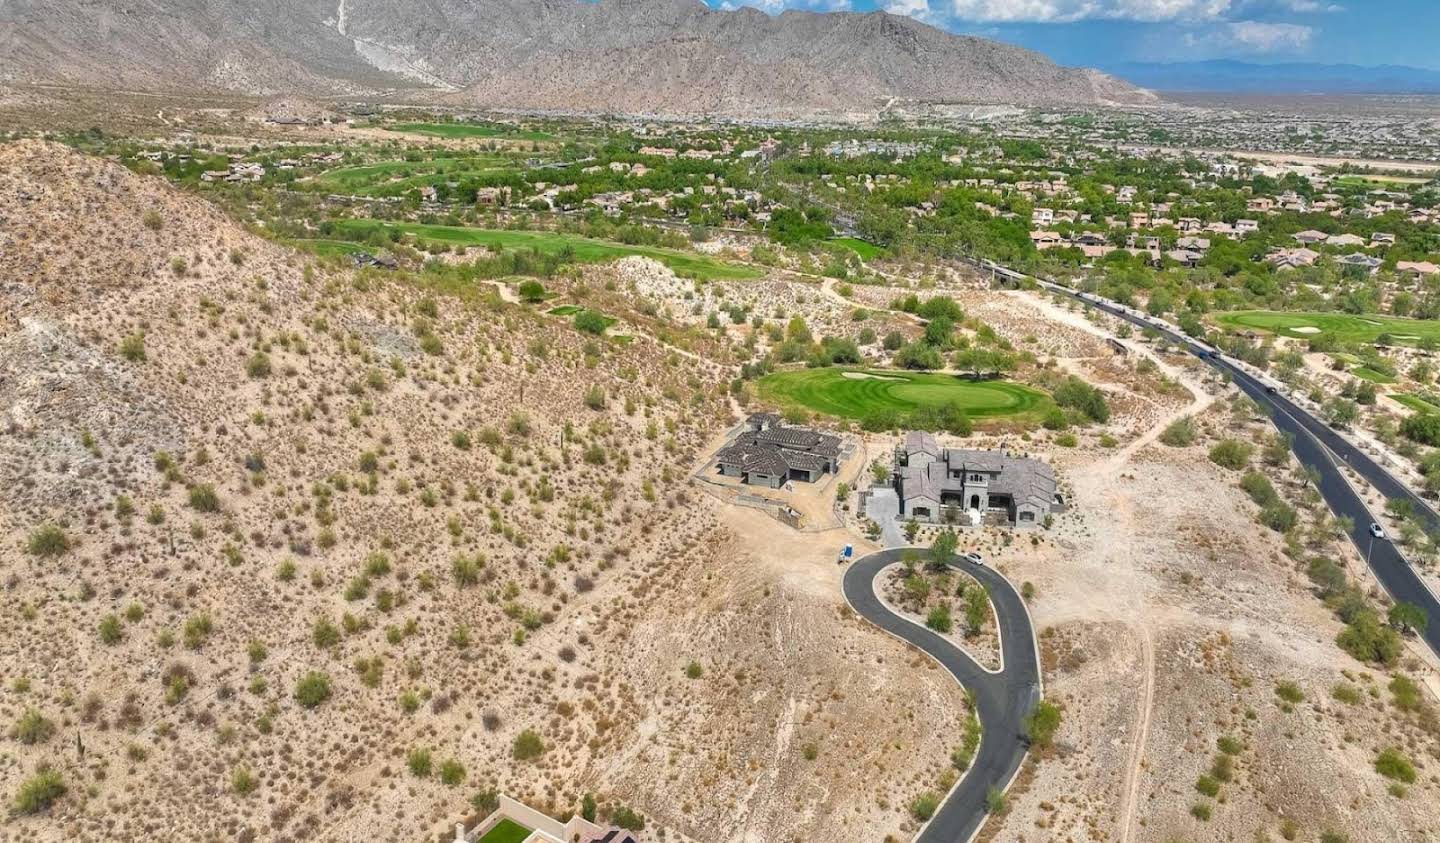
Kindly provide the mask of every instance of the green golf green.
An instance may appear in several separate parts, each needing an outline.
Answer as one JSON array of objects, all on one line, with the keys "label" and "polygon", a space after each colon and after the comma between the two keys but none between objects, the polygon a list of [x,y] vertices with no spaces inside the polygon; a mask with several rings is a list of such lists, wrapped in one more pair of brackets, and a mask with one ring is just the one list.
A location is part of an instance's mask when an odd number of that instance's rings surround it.
[{"label": "green golf green", "polygon": [[1423,339],[1440,341],[1440,321],[1412,319],[1374,314],[1357,315],[1340,313],[1309,312],[1236,311],[1214,314],[1215,321],[1225,328],[1257,330],[1300,339],[1307,339],[1322,334],[1347,342],[1373,342],[1383,335],[1388,335],[1396,344],[1413,344]]},{"label": "green golf green", "polygon": [[744,280],[761,277],[761,273],[752,267],[729,263],[703,255],[668,248],[623,244],[559,232],[504,230],[408,223],[381,223],[365,220],[336,220],[336,235],[364,242],[377,227],[391,227],[424,240],[508,249],[535,249],[552,255],[570,247],[576,260],[584,262],[603,262],[633,255],[649,257],[665,264],[678,275],[702,279]]},{"label": "green golf green", "polygon": [[955,375],[887,370],[817,368],[776,372],[759,379],[757,385],[761,400],[787,409],[797,407],[830,416],[859,420],[879,411],[893,411],[901,414],[950,406],[959,407],[972,419],[1032,415],[1048,407],[1051,401],[1044,393],[1029,387],[1006,381],[974,381]]},{"label": "green golf green", "polygon": [[854,252],[864,261],[869,261],[878,257],[884,252],[883,248],[862,239],[851,237],[832,237],[827,242],[846,248]]}]

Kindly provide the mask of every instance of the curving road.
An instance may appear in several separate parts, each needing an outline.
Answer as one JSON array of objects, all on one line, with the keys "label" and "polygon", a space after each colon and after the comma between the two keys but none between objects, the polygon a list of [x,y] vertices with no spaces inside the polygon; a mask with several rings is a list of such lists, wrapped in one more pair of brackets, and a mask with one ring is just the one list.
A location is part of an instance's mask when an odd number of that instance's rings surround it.
[{"label": "curving road", "polygon": [[1099,296],[1026,275],[983,260],[972,265],[1014,279],[1030,279],[1048,291],[1066,295],[1143,328],[1153,329],[1224,373],[1269,415],[1278,429],[1293,436],[1293,452],[1302,464],[1317,470],[1319,477],[1318,491],[1335,515],[1349,517],[1354,524],[1348,535],[1391,599],[1421,606],[1431,622],[1420,636],[1434,653],[1440,656],[1440,600],[1418,575],[1398,548],[1386,539],[1372,539],[1367,527],[1376,519],[1343,472],[1337,458],[1387,498],[1409,501],[1431,531],[1440,527],[1440,514],[1426,501],[1349,440],[1285,396],[1280,385],[1264,381],[1202,341],[1189,337],[1168,324]]},{"label": "curving road", "polygon": [[843,593],[850,606],[870,623],[925,652],[943,666],[974,698],[983,736],[971,766],[917,836],[915,843],[966,843],[979,831],[987,815],[986,795],[992,787],[1004,791],[1013,780],[1028,750],[1022,722],[1042,695],[1038,653],[1031,620],[1023,600],[1008,580],[992,569],[958,559],[950,566],[975,577],[988,589],[1000,629],[1003,669],[997,673],[984,669],[958,647],[927,628],[893,613],[876,595],[876,579],[883,569],[901,560],[912,548],[892,548],[870,554],[852,563],[843,576]]}]

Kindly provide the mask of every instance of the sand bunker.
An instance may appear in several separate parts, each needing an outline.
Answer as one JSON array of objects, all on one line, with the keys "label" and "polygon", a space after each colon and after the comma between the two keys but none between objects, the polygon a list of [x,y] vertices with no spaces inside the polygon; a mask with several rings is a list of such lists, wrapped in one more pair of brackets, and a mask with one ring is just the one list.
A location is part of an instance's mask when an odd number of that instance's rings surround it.
[{"label": "sand bunker", "polygon": [[879,375],[863,372],[847,371],[843,373],[843,377],[854,380],[874,380],[897,381],[904,380],[903,378]]}]

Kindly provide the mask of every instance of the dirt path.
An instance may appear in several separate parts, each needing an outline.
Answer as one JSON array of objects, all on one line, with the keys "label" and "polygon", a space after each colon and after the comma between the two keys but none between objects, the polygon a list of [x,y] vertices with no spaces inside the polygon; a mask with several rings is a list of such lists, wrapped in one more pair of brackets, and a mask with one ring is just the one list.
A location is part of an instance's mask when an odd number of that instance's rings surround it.
[{"label": "dirt path", "polygon": [[1136,625],[1141,644],[1143,681],[1141,695],[1141,705],[1132,740],[1131,754],[1126,773],[1126,782],[1120,817],[1121,843],[1130,843],[1140,786],[1141,772],[1144,762],[1144,750],[1148,740],[1148,733],[1153,711],[1155,670],[1154,645],[1150,628]]}]

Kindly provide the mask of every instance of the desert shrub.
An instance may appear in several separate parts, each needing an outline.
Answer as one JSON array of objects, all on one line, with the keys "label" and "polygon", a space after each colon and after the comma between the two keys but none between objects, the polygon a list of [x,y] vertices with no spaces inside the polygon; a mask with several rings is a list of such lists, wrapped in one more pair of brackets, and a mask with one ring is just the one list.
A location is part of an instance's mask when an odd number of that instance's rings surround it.
[{"label": "desert shrub", "polygon": [[1263,474],[1253,471],[1248,471],[1242,477],[1240,483],[1241,488],[1256,505],[1263,507],[1269,506],[1279,500],[1278,494],[1270,480]]},{"label": "desert shrub", "polygon": [[1354,686],[1347,683],[1339,683],[1332,690],[1332,695],[1336,700],[1349,705],[1359,705],[1363,700],[1363,695],[1361,691]]},{"label": "desert shrub", "polygon": [[442,763],[439,769],[439,775],[440,781],[448,786],[457,786],[463,783],[465,779],[466,771],[462,763],[455,759],[449,759]]},{"label": "desert shrub", "polygon": [[1292,507],[1282,501],[1277,501],[1261,509],[1259,516],[1260,522],[1276,532],[1285,533],[1294,528],[1298,521],[1298,515]]},{"label": "desert shrub", "polygon": [[610,811],[610,822],[616,826],[632,831],[643,831],[646,824],[645,818],[637,812],[627,806],[617,805]]},{"label": "desert shrub", "polygon": [[232,772],[231,781],[231,788],[238,795],[244,796],[253,792],[259,784],[254,774],[247,768],[242,766],[237,768]]},{"label": "desert shrub", "polygon": [[213,485],[207,484],[196,484],[190,488],[188,495],[189,506],[199,512],[212,513],[220,511],[220,498]]},{"label": "desert shrub", "polygon": [[430,750],[425,748],[414,748],[407,754],[407,766],[412,775],[419,778],[427,778],[432,772],[432,759]]},{"label": "desert shrub", "polygon": [[1339,646],[1359,661],[1371,661],[1387,666],[1392,666],[1397,662],[1403,649],[1403,643],[1398,634],[1391,628],[1382,624],[1372,610],[1366,610],[1356,616],[1336,638]]},{"label": "desert shrub", "polygon": [[533,759],[540,756],[547,750],[539,734],[530,729],[526,729],[517,735],[512,744],[512,758],[521,761]]},{"label": "desert shrub", "polygon": [[473,585],[479,582],[483,561],[478,557],[469,557],[462,554],[455,557],[452,561],[452,575],[457,585],[463,587]]},{"label": "desert shrub", "polygon": [[1251,456],[1253,449],[1249,444],[1233,439],[1226,439],[1213,446],[1209,452],[1209,459],[1214,463],[1224,468],[1232,470],[1240,470],[1247,465]]},{"label": "desert shrub", "polygon": [[111,614],[106,616],[100,621],[98,629],[101,641],[109,646],[118,643],[123,639],[123,626],[118,616]]},{"label": "desert shrub", "polygon": [[45,742],[54,734],[55,728],[54,723],[44,716],[36,709],[30,708],[23,713],[11,731],[11,736],[20,743],[26,745],[33,745]]},{"label": "desert shrub", "polygon": [[42,526],[31,532],[27,540],[27,550],[31,555],[49,557],[57,557],[69,551],[71,545],[68,538],[64,532],[59,526],[51,524]]},{"label": "desert shrub", "polygon": [[1211,819],[1212,813],[1212,809],[1210,805],[1206,803],[1197,803],[1191,806],[1190,812],[1193,817],[1203,822],[1207,822]]},{"label": "desert shrub", "polygon": [[1032,744],[1043,747],[1048,747],[1053,742],[1053,738],[1061,723],[1062,713],[1058,705],[1047,700],[1042,700],[1025,718],[1025,728],[1027,737]]},{"label": "desert shrub", "polygon": [[246,365],[246,372],[249,377],[253,379],[260,379],[268,377],[272,372],[272,364],[268,355],[263,352],[257,352],[248,359]]},{"label": "desert shrub", "polygon": [[687,665],[685,669],[685,675],[691,679],[699,679],[703,674],[703,666],[697,661],[692,660]]},{"label": "desert shrub", "polygon": [[986,811],[991,814],[995,815],[1004,814],[1007,805],[1005,793],[997,787],[993,786],[987,789],[986,796]]},{"label": "desert shrub", "polygon": [[927,791],[916,797],[910,805],[910,813],[917,821],[924,822],[932,818],[940,803],[940,797],[933,792]]},{"label": "desert shrub", "polygon": [[1423,701],[1420,687],[1406,675],[1401,674],[1394,676],[1388,686],[1392,696],[1392,702],[1398,708],[1405,711],[1416,711],[1420,709]]},{"label": "desert shrub", "polygon": [[312,639],[317,647],[328,648],[337,644],[340,639],[340,631],[328,617],[321,617],[316,620],[312,627]]},{"label": "desert shrub", "polygon": [[1379,753],[1374,763],[1375,770],[1380,774],[1388,778],[1408,784],[1412,784],[1416,779],[1416,772],[1411,762],[1397,748],[1386,748]]},{"label": "desert shrub", "polygon": [[1243,749],[1243,745],[1240,740],[1231,736],[1226,735],[1217,738],[1216,745],[1220,752],[1231,756],[1239,754]]},{"label": "desert shrub", "polygon": [[1089,420],[1102,423],[1108,420],[1110,413],[1103,391],[1074,376],[1070,377],[1053,391],[1053,399],[1058,406],[1077,410]]},{"label": "desert shrub", "polygon": [[323,673],[312,670],[297,682],[294,695],[296,700],[305,708],[313,708],[328,700],[331,695],[331,686],[329,677]]},{"label": "desert shrub", "polygon": [[953,625],[949,603],[942,603],[932,608],[928,614],[926,621],[927,627],[941,633],[947,633],[951,631]]},{"label": "desert shrub", "polygon": [[1159,439],[1163,444],[1173,447],[1183,447],[1191,444],[1195,441],[1197,434],[1195,423],[1192,417],[1187,415],[1173,421],[1162,432]]},{"label": "desert shrub", "polygon": [[1220,788],[1219,782],[1207,775],[1201,775],[1196,782],[1195,789],[1202,794],[1212,798],[1218,795]]},{"label": "desert shrub", "polygon": [[1287,703],[1296,704],[1304,700],[1304,693],[1294,681],[1284,680],[1276,683],[1274,691],[1277,697]]},{"label": "desert shrub", "polygon": [[44,768],[21,784],[14,801],[15,812],[23,815],[38,813],[47,809],[67,791],[60,772]]},{"label": "desert shrub", "polygon": [[604,315],[596,311],[585,309],[576,313],[573,320],[575,328],[582,332],[594,335],[603,335],[608,327],[608,320]]},{"label": "desert shrub", "polygon": [[142,332],[128,335],[122,339],[119,348],[121,356],[129,362],[143,362],[146,358],[145,338]]}]

